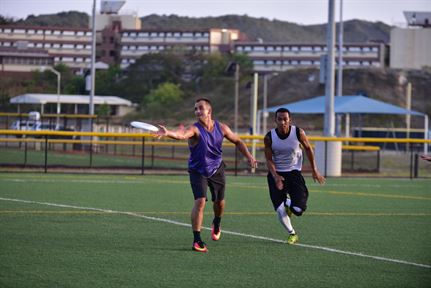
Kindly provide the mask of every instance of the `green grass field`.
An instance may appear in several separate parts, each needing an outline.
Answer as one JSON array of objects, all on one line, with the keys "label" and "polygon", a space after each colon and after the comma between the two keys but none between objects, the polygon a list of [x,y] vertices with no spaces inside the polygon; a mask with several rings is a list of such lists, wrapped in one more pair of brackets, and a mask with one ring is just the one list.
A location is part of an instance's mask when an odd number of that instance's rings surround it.
[{"label": "green grass field", "polygon": [[[189,215],[192,204],[192,197],[187,176],[149,176],[5,173],[0,173],[0,287],[431,287],[431,180],[330,178],[325,186],[319,186],[307,178],[310,192],[309,207],[304,216],[292,220],[300,238],[298,245],[286,245],[286,234],[272,209],[267,190],[265,177],[227,177],[226,212],[222,222],[222,239],[217,242],[210,241],[210,230],[203,230],[203,239],[208,243],[209,253],[196,253],[191,250],[192,240]],[[204,225],[208,229],[212,219],[211,205],[207,204]]]}]

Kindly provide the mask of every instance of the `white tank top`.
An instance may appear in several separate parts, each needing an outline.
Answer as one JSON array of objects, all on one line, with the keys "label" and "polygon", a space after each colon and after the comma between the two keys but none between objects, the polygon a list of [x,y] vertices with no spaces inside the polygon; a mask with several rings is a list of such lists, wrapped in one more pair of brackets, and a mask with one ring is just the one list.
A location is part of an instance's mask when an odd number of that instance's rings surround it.
[{"label": "white tank top", "polygon": [[289,134],[286,139],[280,139],[276,132],[276,129],[271,129],[272,148],[272,159],[275,165],[276,171],[282,172],[286,172],[290,171],[295,170],[301,171],[303,158],[299,140],[298,141],[296,130],[296,126],[291,126]]}]

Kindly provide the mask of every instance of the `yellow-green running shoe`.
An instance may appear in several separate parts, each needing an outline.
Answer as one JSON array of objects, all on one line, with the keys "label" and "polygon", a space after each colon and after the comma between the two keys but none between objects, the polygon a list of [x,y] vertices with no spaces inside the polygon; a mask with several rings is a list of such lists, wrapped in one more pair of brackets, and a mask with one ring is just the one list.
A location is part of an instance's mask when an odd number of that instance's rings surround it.
[{"label": "yellow-green running shoe", "polygon": [[287,240],[287,243],[293,245],[291,244],[296,244],[294,243],[298,242],[299,238],[297,234],[290,234]]}]

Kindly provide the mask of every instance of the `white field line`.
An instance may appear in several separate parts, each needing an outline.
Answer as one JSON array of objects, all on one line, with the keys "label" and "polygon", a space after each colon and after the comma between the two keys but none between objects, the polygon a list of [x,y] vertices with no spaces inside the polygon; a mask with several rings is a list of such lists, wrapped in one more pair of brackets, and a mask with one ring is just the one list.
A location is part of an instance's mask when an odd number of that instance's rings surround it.
[{"label": "white field line", "polygon": [[[56,207],[95,211],[114,214],[126,215],[143,218],[149,220],[167,223],[187,227],[191,227],[191,225],[189,224],[173,220],[162,218],[147,216],[132,212],[122,211],[118,211],[107,209],[61,204],[18,199],[0,197],[0,200],[5,201],[19,202],[22,203],[43,205]],[[431,269],[431,265],[417,263],[377,256],[369,255],[361,253],[340,250],[321,246],[298,243],[293,246],[296,246],[320,250],[328,252],[361,257],[382,261],[401,264]],[[286,241],[263,236],[242,233],[231,231],[223,230],[223,233],[238,236],[262,240],[280,243],[286,243]],[[211,228],[205,227],[202,229],[211,230]]]}]

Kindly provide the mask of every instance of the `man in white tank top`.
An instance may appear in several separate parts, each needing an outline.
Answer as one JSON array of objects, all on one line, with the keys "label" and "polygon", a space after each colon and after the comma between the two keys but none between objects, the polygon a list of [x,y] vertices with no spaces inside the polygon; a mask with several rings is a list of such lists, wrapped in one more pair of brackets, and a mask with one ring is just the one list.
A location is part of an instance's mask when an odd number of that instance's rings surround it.
[{"label": "man in white tank top", "polygon": [[291,223],[291,215],[301,216],[307,207],[308,193],[304,178],[301,173],[303,158],[302,149],[304,149],[311,165],[313,180],[321,184],[325,184],[325,179],[319,172],[316,165],[313,151],[304,130],[292,125],[289,110],[284,108],[279,108],[275,114],[275,122],[277,127],[266,134],[264,139],[265,147],[265,154],[267,165],[269,172],[267,177],[271,201],[281,223],[289,233],[287,244],[295,244],[299,238]]}]

